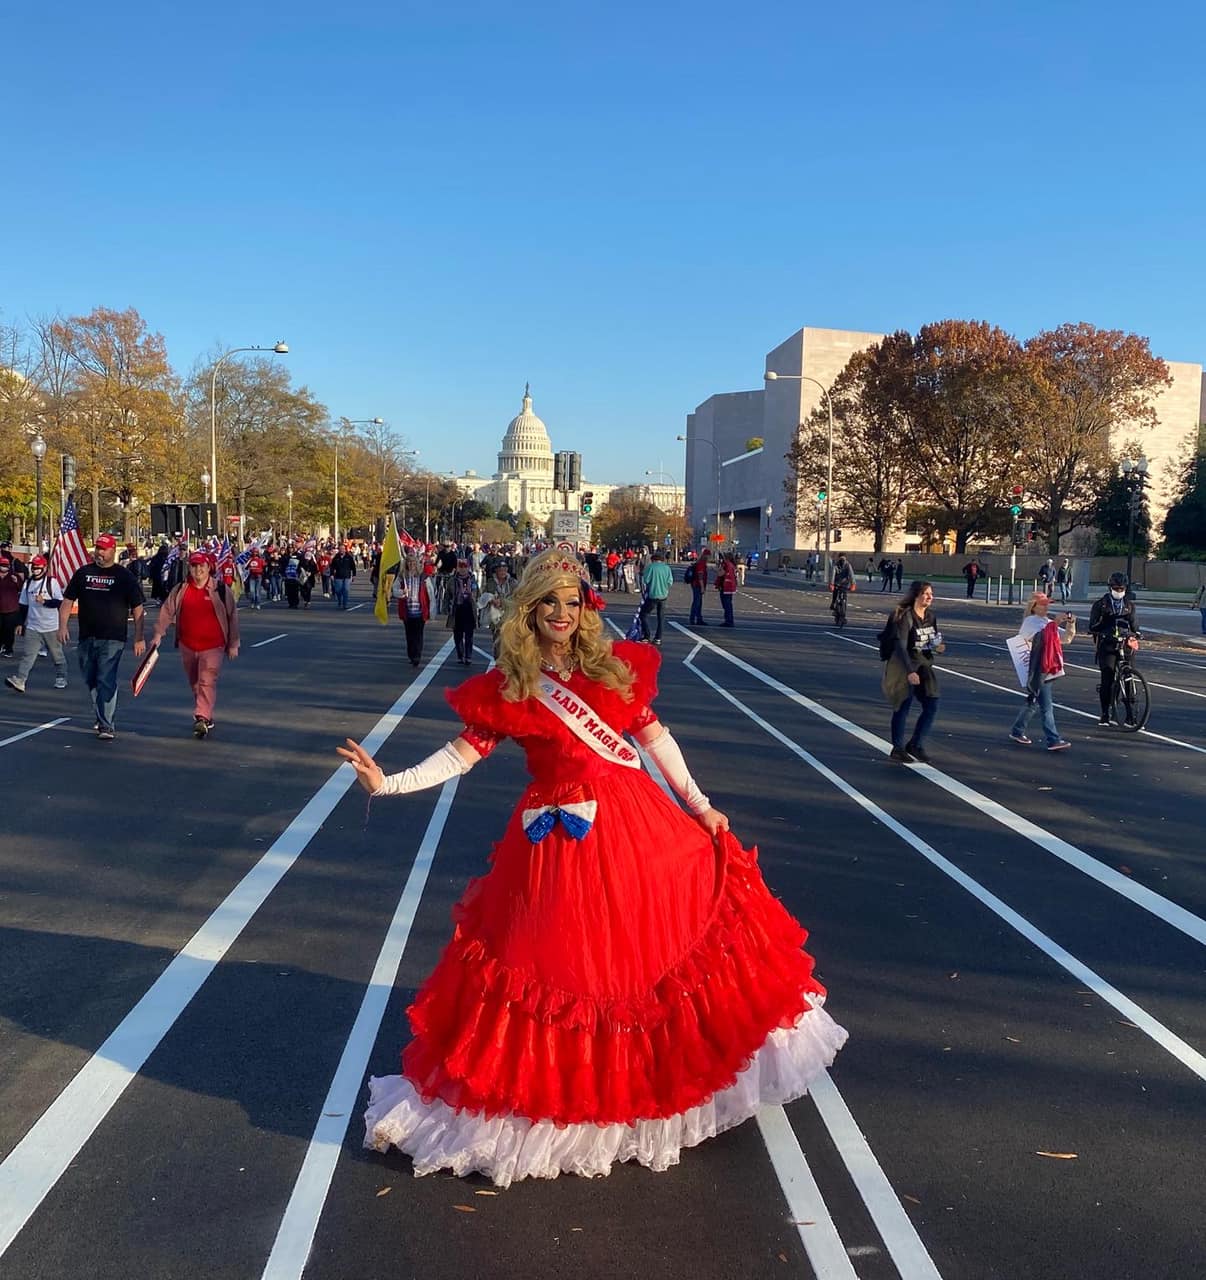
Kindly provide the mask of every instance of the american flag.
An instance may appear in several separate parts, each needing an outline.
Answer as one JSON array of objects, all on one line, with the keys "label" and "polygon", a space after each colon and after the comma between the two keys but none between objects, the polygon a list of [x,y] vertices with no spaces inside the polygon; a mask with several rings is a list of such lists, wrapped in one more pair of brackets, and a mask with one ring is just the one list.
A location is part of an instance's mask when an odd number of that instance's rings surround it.
[{"label": "american flag", "polygon": [[166,585],[171,577],[172,567],[185,548],[185,542],[181,538],[170,549],[162,567],[161,576],[162,583]]},{"label": "american flag", "polygon": [[406,548],[415,548],[420,544],[403,528],[399,536],[401,545]]},{"label": "american flag", "polygon": [[59,535],[50,554],[48,569],[48,576],[52,584],[56,585],[61,594],[76,570],[90,561],[79,530],[78,512],[73,499],[69,499],[61,521]]}]

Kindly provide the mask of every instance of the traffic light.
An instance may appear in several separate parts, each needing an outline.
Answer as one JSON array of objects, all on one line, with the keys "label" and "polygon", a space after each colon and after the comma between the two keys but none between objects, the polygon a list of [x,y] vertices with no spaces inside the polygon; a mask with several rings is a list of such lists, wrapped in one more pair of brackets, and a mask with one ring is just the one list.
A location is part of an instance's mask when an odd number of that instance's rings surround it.
[{"label": "traffic light", "polygon": [[835,544],[842,542],[842,529],[833,529],[833,541]]},{"label": "traffic light", "polygon": [[568,452],[560,451],[554,455],[554,468],[553,489],[557,492],[564,492],[568,490]]},{"label": "traffic light", "polygon": [[582,494],[580,509],[582,515],[590,515],[593,510],[593,500],[594,496],[593,491],[587,491]]},{"label": "traffic light", "polygon": [[581,484],[581,453],[571,450],[568,454],[567,481],[567,489],[572,492],[580,490]]},{"label": "traffic light", "polygon": [[1021,500],[1023,496],[1023,487],[1020,485],[1014,485],[1011,490],[1012,502],[1010,511],[1015,520],[1021,515],[1022,511]]},{"label": "traffic light", "polygon": [[1023,545],[1024,539],[1024,522],[1018,520],[1015,512],[1012,530],[1012,543],[1015,547]]},{"label": "traffic light", "polygon": [[827,499],[827,490],[823,487],[818,490],[817,499],[818,503],[824,503]]}]

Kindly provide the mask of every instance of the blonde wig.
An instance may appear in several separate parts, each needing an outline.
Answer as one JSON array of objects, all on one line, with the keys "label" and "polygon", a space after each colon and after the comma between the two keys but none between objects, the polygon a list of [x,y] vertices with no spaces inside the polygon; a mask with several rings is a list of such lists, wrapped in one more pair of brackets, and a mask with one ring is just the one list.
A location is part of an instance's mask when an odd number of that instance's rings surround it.
[{"label": "blonde wig", "polygon": [[518,701],[535,695],[541,674],[541,654],[537,638],[535,607],[555,589],[574,586],[582,593],[583,605],[579,612],[579,625],[571,641],[573,654],[578,666],[587,677],[620,694],[626,702],[631,700],[634,674],[631,668],[615,655],[598,610],[586,606],[590,587],[572,554],[553,549],[537,555],[529,561],[515,590],[506,602],[504,618],[499,630],[498,667],[505,677],[500,693],[507,701]]}]

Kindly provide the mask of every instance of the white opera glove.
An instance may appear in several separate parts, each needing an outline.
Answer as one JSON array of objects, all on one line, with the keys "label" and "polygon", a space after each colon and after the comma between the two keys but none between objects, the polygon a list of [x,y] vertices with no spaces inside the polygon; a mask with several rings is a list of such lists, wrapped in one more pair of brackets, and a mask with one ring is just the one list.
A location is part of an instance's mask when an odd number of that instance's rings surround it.
[{"label": "white opera glove", "polygon": [[643,744],[644,749],[659,767],[674,792],[695,816],[700,816],[712,807],[709,798],[702,793],[689,771],[679,746],[667,728],[653,743]]},{"label": "white opera glove", "polygon": [[440,785],[452,778],[466,773],[470,767],[450,741],[421,762],[403,771],[385,776],[381,786],[371,793],[372,797],[402,795]]}]

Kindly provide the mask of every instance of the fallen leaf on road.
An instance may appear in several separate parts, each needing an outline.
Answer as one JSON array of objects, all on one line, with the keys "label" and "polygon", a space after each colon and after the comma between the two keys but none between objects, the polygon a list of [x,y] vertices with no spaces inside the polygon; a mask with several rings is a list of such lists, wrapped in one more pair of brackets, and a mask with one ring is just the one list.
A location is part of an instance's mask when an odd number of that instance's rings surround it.
[{"label": "fallen leaf on road", "polygon": [[380,1189],[376,1194],[378,1198],[388,1194],[392,1191],[393,1187],[387,1186]]},{"label": "fallen leaf on road", "polygon": [[958,970],[947,975],[949,979],[958,979],[959,975]]},{"label": "fallen leaf on road", "polygon": [[476,1209],[472,1206],[460,1204],[454,1204],[452,1207],[457,1211],[465,1213],[475,1213]]},{"label": "fallen leaf on road", "polygon": [[347,1113],[329,1112],[324,1112],[323,1115],[327,1117],[342,1117]]},{"label": "fallen leaf on road", "polygon": [[919,1206],[923,1203],[920,1200],[912,1196],[906,1194],[902,1194],[902,1199]]},{"label": "fallen leaf on road", "polygon": [[1121,865],[1117,868],[1121,873],[1128,876],[1133,874],[1132,869],[1125,865]]},{"label": "fallen leaf on road", "polygon": [[478,1196],[490,1196],[488,1197],[498,1196],[500,1193],[494,1190],[477,1190],[473,1193]]},{"label": "fallen leaf on road", "polygon": [[1139,1029],[1137,1025],[1132,1022],[1125,1020],[1116,1020],[1118,1024],[1132,1029]]},{"label": "fallen leaf on road", "polygon": [[1074,1160],[1078,1158],[1078,1153],[1066,1153],[1043,1151],[1036,1151],[1035,1154],[1043,1157],[1062,1160]]},{"label": "fallen leaf on road", "polygon": [[791,1225],[802,1226],[810,1226],[815,1225],[815,1220],[789,1220]]},{"label": "fallen leaf on road", "polygon": [[1014,1043],[1021,1043],[1020,1039],[1010,1036],[1003,1037],[1008,1041]]},{"label": "fallen leaf on road", "polygon": [[788,1258],[783,1252],[779,1252],[777,1256],[780,1261],[784,1263],[788,1263]]}]

